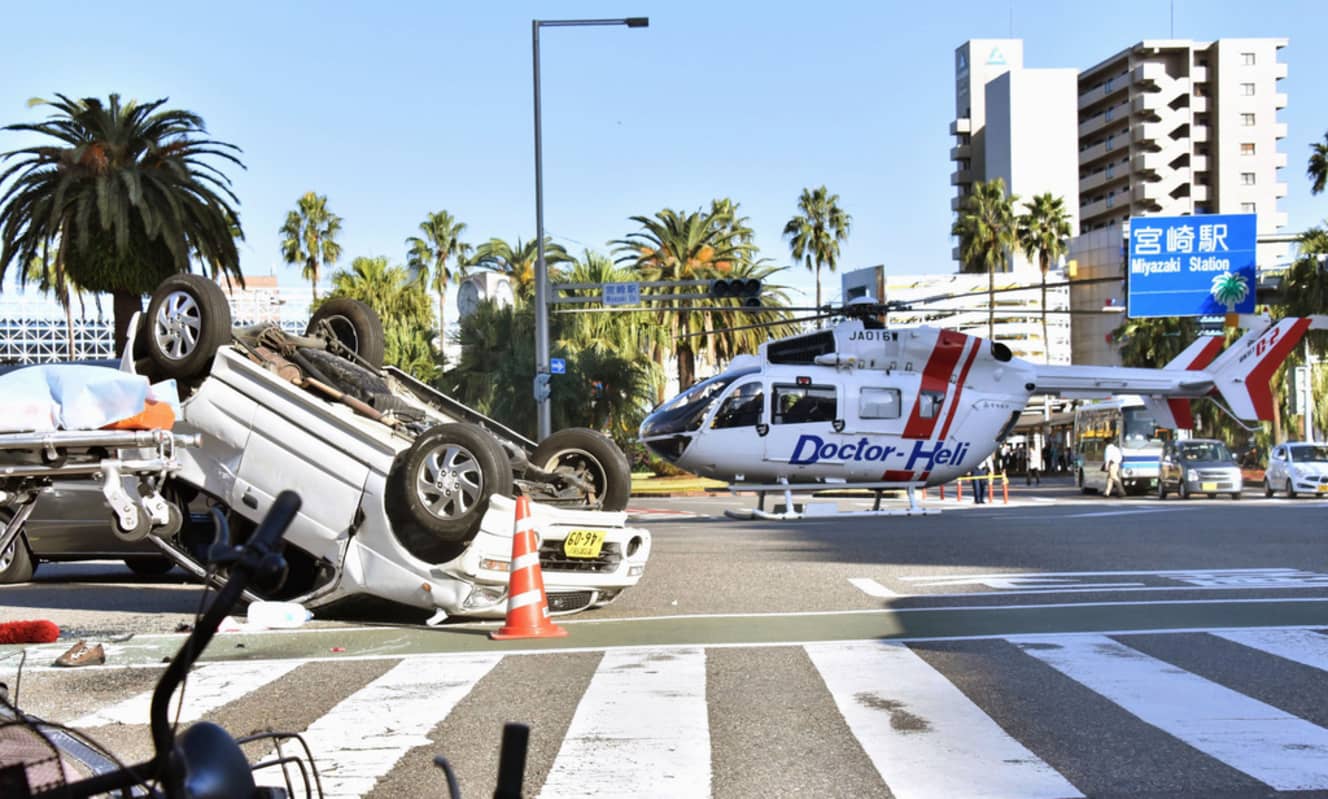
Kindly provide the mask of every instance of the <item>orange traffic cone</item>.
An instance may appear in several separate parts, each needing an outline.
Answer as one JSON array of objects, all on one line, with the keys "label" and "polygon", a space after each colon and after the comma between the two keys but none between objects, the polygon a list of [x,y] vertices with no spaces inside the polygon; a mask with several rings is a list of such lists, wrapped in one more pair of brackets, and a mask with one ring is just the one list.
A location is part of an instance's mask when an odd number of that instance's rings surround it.
[{"label": "orange traffic cone", "polygon": [[500,629],[490,633],[491,638],[497,640],[564,637],[568,631],[550,621],[547,599],[545,592],[528,497],[517,497],[510,576],[508,607],[505,625]]}]

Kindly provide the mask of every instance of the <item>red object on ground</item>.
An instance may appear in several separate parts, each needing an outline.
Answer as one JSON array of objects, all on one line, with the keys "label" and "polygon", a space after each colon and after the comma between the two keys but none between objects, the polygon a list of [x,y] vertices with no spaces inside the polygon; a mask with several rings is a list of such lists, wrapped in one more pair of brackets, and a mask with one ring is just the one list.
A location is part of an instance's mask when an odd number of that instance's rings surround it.
[{"label": "red object on ground", "polygon": [[59,629],[57,625],[47,620],[0,622],[0,644],[49,643],[55,642],[59,636]]},{"label": "red object on ground", "polygon": [[113,430],[149,430],[153,429],[170,430],[173,426],[175,419],[171,405],[148,398],[144,410],[137,414],[105,425],[102,429]]},{"label": "red object on ground", "polygon": [[505,624],[501,629],[490,633],[491,640],[505,640],[527,638],[551,638],[567,636],[567,630],[551,622],[542,576],[529,499],[522,496],[517,498],[510,575],[508,607]]}]

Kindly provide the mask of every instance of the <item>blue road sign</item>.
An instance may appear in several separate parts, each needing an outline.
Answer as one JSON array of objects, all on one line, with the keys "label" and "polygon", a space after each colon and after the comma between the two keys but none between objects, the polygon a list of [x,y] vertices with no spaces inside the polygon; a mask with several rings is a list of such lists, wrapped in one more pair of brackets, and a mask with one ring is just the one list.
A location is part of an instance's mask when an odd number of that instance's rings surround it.
[{"label": "blue road sign", "polygon": [[553,374],[566,374],[566,363],[564,358],[550,358],[550,372]]},{"label": "blue road sign", "polygon": [[630,283],[607,283],[602,285],[602,300],[605,305],[613,306],[636,305],[640,304],[640,283],[632,282]]},{"label": "blue road sign", "polygon": [[1132,318],[1214,315],[1228,312],[1253,313],[1255,301],[1257,217],[1253,214],[1166,217],[1139,217],[1130,219],[1127,315]]}]

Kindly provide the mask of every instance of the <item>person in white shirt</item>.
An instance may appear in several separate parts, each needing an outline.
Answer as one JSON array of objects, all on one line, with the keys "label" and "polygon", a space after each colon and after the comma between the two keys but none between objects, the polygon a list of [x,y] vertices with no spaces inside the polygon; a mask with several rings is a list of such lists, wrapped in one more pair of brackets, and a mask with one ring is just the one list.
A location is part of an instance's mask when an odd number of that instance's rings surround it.
[{"label": "person in white shirt", "polygon": [[1104,495],[1110,497],[1114,486],[1119,488],[1121,498],[1126,495],[1121,476],[1122,452],[1115,442],[1107,443],[1104,454],[1104,466],[1107,472],[1107,477]]}]

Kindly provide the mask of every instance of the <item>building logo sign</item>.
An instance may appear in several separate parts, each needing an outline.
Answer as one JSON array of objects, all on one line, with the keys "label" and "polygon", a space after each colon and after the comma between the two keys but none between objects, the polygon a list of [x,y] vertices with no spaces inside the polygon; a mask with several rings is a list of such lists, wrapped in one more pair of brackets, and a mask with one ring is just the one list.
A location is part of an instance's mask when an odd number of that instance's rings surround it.
[{"label": "building logo sign", "polygon": [[1170,217],[1139,217],[1130,219],[1128,257],[1128,317],[1135,318],[1214,315],[1225,313],[1253,313],[1255,300],[1257,216],[1253,214],[1237,215],[1205,215]]},{"label": "building logo sign", "polygon": [[988,66],[1003,66],[1008,64],[1005,56],[999,46],[993,46],[989,53],[985,63]]}]

